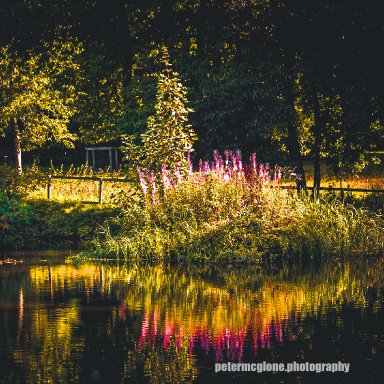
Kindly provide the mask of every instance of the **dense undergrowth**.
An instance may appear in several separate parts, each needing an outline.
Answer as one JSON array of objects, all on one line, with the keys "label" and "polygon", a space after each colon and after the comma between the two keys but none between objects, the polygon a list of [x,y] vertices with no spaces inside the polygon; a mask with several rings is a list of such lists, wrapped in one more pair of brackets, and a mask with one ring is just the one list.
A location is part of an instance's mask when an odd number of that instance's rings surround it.
[{"label": "dense undergrowth", "polygon": [[86,247],[90,247],[98,227],[104,223],[106,219],[117,215],[119,209],[106,206],[100,207],[96,205],[86,205],[78,203],[62,202],[57,202],[42,200],[20,200],[13,198],[8,198],[4,196],[0,198],[0,250],[21,250],[54,248],[65,248],[77,246]]},{"label": "dense undergrowth", "polygon": [[143,195],[143,202],[139,204],[126,203],[121,216],[113,222],[113,229],[106,225],[98,236],[96,243],[96,253],[122,259],[128,262],[145,261],[169,261],[204,262],[221,264],[228,263],[257,262],[275,255],[307,258],[360,254],[381,254],[384,246],[383,222],[380,216],[362,207],[356,207],[336,197],[327,197],[315,200],[307,196],[297,196],[296,192],[280,188],[281,169],[270,170],[267,165],[257,164],[254,155],[248,168],[243,166],[240,153],[227,153],[224,160],[216,153],[214,163],[200,163],[199,171],[194,173],[190,165],[187,174],[183,176],[178,168],[172,174],[164,167],[158,175],[138,169]]}]

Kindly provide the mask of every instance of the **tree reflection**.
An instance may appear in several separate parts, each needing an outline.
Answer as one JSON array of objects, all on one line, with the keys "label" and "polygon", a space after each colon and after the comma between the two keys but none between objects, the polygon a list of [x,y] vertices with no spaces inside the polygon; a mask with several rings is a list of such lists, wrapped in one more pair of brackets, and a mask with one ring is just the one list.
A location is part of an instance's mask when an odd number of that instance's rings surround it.
[{"label": "tree reflection", "polygon": [[257,270],[216,271],[154,266],[135,268],[89,264],[78,266],[67,264],[44,266],[19,267],[26,275],[15,269],[15,279],[9,271],[1,270],[0,275],[4,282],[0,290],[1,305],[0,318],[3,325],[1,355],[10,355],[12,360],[6,363],[19,367],[22,373],[15,382],[78,382],[119,377],[119,381],[132,380],[140,376],[153,383],[190,383],[199,375],[198,360],[201,353],[211,357],[212,362],[220,360],[243,361],[245,354],[256,356],[263,350],[272,350],[285,344],[295,343],[298,339],[311,340],[313,329],[302,327],[306,319],[319,319],[323,322],[330,311],[336,315],[335,327],[343,327],[342,312],[347,304],[361,312],[377,313],[382,310],[383,261],[360,261],[324,265],[320,270],[315,266],[304,271],[297,271],[287,268],[274,273]]}]

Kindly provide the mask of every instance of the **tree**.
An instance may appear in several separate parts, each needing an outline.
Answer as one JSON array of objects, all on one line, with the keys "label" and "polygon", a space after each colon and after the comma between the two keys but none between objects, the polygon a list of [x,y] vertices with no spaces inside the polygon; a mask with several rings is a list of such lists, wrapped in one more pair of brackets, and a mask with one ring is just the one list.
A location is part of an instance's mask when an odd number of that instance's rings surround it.
[{"label": "tree", "polygon": [[188,123],[188,116],[192,109],[187,107],[188,103],[186,87],[182,84],[178,73],[172,72],[167,50],[164,47],[163,54],[165,68],[164,72],[159,75],[157,90],[157,103],[155,106],[155,115],[148,117],[148,128],[146,132],[141,135],[143,144],[142,149],[145,164],[150,168],[160,168],[164,163],[167,167],[172,168],[179,164],[186,165],[186,161],[185,156],[186,152],[192,150],[193,143],[197,139],[192,127]]},{"label": "tree", "polygon": [[10,128],[14,138],[14,149],[18,173],[22,173],[22,149],[30,150],[36,148],[49,141],[59,141],[68,146],[72,145],[75,136],[68,131],[68,124],[72,115],[76,112],[76,98],[77,94],[75,84],[76,78],[80,72],[80,67],[76,60],[82,51],[81,46],[73,41],[63,41],[59,40],[45,46],[45,51],[37,52],[30,50],[21,54],[12,50],[10,45],[0,47],[0,132]]}]

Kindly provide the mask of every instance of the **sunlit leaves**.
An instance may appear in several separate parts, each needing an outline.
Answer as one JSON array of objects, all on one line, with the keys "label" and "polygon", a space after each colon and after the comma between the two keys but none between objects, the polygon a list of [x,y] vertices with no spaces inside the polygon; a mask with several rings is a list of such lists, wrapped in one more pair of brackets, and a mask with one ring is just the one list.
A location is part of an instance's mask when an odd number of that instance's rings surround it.
[{"label": "sunlit leaves", "polygon": [[170,70],[170,65],[165,50],[164,57],[166,70],[158,76],[157,99],[157,103],[155,106],[155,114],[149,117],[147,122],[148,128],[146,132],[141,135],[143,146],[144,161],[149,168],[160,168],[163,163],[172,169],[176,164],[185,164],[185,156],[186,152],[192,150],[193,143],[197,138],[190,124],[188,124],[188,116],[192,109],[188,107],[187,91],[186,87],[182,84],[178,74]]},{"label": "sunlit leaves", "polygon": [[6,129],[11,118],[17,118],[21,127],[21,140],[24,149],[32,149],[40,146],[48,141],[59,141],[68,146],[73,144],[75,136],[69,132],[67,127],[71,117],[77,110],[76,101],[78,96],[76,90],[76,79],[79,75],[80,66],[77,59],[82,51],[81,45],[73,40],[45,43],[45,51],[40,53],[29,51],[22,57],[9,46],[0,47],[0,130]]}]

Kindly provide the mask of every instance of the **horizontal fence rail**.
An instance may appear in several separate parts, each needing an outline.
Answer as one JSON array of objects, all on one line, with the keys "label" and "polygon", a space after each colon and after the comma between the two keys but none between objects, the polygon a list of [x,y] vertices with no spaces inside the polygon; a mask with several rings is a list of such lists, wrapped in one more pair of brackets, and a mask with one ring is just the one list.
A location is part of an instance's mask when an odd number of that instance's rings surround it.
[{"label": "horizontal fence rail", "polygon": [[[333,191],[346,192],[367,193],[384,193],[384,189],[370,189],[364,188],[334,187],[321,187],[317,189],[320,191]],[[297,190],[297,186],[280,186],[280,188],[284,189],[288,189]],[[307,187],[303,189],[310,190],[314,190],[314,187],[308,186]]]},{"label": "horizontal fence rail", "polygon": [[[93,202],[95,203],[102,204],[103,200],[103,182],[122,183],[128,183],[132,182],[132,179],[122,178],[99,177],[89,176],[70,176],[48,175],[47,192],[47,198],[50,199],[52,198],[52,180],[61,180],[94,181],[99,183],[98,196],[98,202]],[[317,189],[320,191],[327,191],[359,193],[384,193],[384,189],[373,189],[361,188],[325,187],[321,187]],[[289,185],[283,185],[278,187],[280,188],[290,190],[297,190],[299,191],[297,186]],[[308,186],[304,189],[308,190],[313,191],[314,187]]]},{"label": "horizontal fence rail", "polygon": [[[319,190],[330,191],[356,192],[371,193],[384,193],[384,190],[378,189],[374,189],[356,188],[352,188],[332,187],[320,187]],[[315,188],[313,187],[308,187],[306,188],[312,190]]]},{"label": "horizontal fence rail", "polygon": [[[88,176],[70,176],[48,175],[47,192],[47,198],[50,199],[52,198],[52,180],[65,180],[90,181],[94,181],[99,183],[98,194],[98,201],[93,203],[103,204],[103,182],[124,183],[128,183],[133,181],[131,179],[121,178],[98,177]],[[92,202],[87,202],[90,203]]]},{"label": "horizontal fence rail", "polygon": [[97,181],[102,180],[108,182],[132,182],[132,180],[131,179],[121,178],[114,178],[102,177],[82,176],[65,176],[53,175],[49,177],[52,179],[65,179],[80,180]]}]

